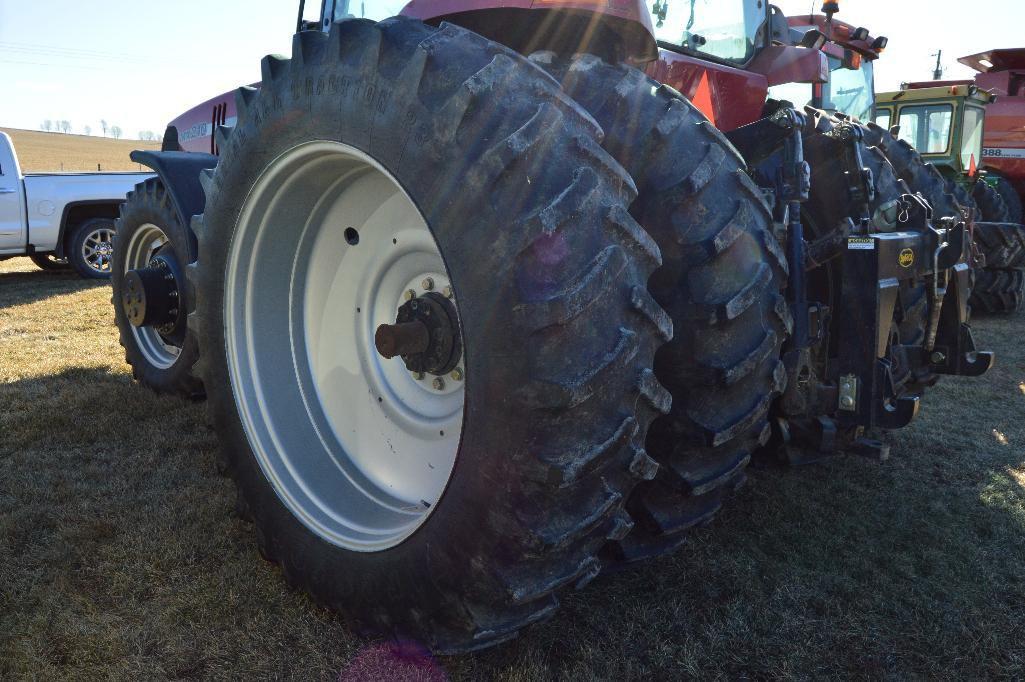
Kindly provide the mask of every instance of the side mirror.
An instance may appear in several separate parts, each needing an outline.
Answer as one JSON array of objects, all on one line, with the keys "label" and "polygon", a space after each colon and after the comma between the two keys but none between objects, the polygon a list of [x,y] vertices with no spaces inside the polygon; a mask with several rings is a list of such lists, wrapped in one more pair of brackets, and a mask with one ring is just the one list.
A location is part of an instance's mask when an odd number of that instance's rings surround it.
[{"label": "side mirror", "polygon": [[824,46],[827,41],[827,37],[821,32],[816,29],[811,29],[805,33],[800,42],[800,46],[802,47],[819,50]]}]

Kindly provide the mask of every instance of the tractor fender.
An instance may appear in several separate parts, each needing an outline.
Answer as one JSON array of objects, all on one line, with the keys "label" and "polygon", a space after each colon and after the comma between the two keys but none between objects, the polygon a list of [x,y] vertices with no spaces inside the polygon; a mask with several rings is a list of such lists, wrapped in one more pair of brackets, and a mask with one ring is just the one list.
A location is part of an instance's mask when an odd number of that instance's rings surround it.
[{"label": "tractor fender", "polygon": [[182,224],[188,226],[192,217],[203,212],[205,205],[205,194],[200,183],[200,175],[203,170],[212,169],[217,165],[218,157],[210,154],[190,152],[135,150],[129,155],[132,160],[153,170],[158,175],[168,194]]}]

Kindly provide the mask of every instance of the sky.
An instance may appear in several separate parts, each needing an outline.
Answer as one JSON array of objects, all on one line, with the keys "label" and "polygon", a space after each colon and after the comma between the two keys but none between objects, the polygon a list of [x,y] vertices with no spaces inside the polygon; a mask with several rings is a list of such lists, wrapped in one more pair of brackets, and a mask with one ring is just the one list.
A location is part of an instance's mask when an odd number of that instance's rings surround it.
[{"label": "sky", "polygon": [[[0,127],[38,129],[44,119],[71,121],[72,132],[81,133],[86,125],[99,135],[101,119],[122,129],[126,138],[137,138],[141,131],[162,133],[168,121],[198,103],[243,84],[259,81],[261,56],[270,53],[289,54],[299,0],[177,0],[170,2],[111,0],[0,0]],[[876,68],[878,91],[896,89],[902,81],[930,79],[937,49],[942,49],[946,78],[971,78],[972,71],[956,63],[956,58],[995,47],[1025,46],[1025,0],[983,0],[974,4],[959,0],[843,0],[838,18],[890,38],[889,47]],[[821,8],[821,0],[775,0],[787,15]],[[317,15],[319,0],[308,0],[307,16]]]}]

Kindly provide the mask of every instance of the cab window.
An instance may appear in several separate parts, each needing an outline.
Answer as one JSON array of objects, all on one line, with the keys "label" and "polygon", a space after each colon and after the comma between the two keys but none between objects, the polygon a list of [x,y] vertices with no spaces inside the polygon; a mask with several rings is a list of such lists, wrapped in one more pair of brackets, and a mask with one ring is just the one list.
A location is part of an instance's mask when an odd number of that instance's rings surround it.
[{"label": "cab window", "polygon": [[398,15],[410,0],[334,0],[333,20],[338,21],[349,17],[364,18],[378,21]]},{"label": "cab window", "polygon": [[984,110],[970,106],[965,108],[961,153],[962,167],[967,170],[970,166],[973,157],[977,166],[982,160]]},{"label": "cab window", "polygon": [[824,87],[824,97],[823,108],[844,113],[865,122],[871,118],[874,102],[874,62],[864,58],[854,52],[849,62],[833,56],[828,57],[830,68],[830,80]]},{"label": "cab window", "polygon": [[892,112],[888,109],[877,109],[874,118],[874,123],[880,127],[889,130],[892,126],[891,119],[892,121]]},{"label": "cab window", "polygon": [[747,63],[755,54],[759,32],[767,18],[766,3],[762,0],[752,0],[725,2],[721,0],[655,0],[652,11],[657,41],[694,52],[701,53],[739,64]]},{"label": "cab window", "polygon": [[916,105],[901,107],[899,118],[900,131],[899,138],[906,141],[923,154],[941,154],[947,152],[949,148],[953,116],[953,105]]}]

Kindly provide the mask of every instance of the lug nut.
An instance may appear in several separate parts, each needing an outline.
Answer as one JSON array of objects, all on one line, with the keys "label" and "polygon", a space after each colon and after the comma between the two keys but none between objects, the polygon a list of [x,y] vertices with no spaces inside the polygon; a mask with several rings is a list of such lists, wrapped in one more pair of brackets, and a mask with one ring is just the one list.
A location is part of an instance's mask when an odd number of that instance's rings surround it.
[{"label": "lug nut", "polygon": [[453,296],[453,291],[451,286],[447,285],[442,289],[443,295],[447,298],[451,299]]},{"label": "lug nut", "polygon": [[426,277],[421,283],[423,289],[427,291],[433,290],[435,285],[434,280],[430,277]]},{"label": "lug nut", "polygon": [[846,396],[841,399],[841,406],[845,409],[849,409],[847,410],[854,408],[855,402],[853,398],[849,396]]},{"label": "lug nut", "polygon": [[936,351],[931,354],[930,359],[933,363],[938,364],[942,363],[946,360],[946,356],[942,352]]},{"label": "lug nut", "polygon": [[408,289],[404,294],[404,298],[406,301],[410,301],[416,297],[416,292],[412,289]]},{"label": "lug nut", "polygon": [[422,381],[425,377],[425,373],[423,372],[412,372],[413,377],[418,381]]},{"label": "lug nut", "polygon": [[463,372],[462,368],[456,367],[450,374],[451,378],[456,381],[463,381]]},{"label": "lug nut", "polygon": [[441,391],[445,388],[445,384],[444,379],[440,377],[436,377],[433,381],[432,385],[434,389]]}]

